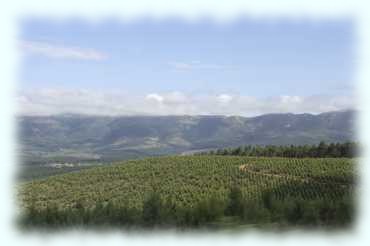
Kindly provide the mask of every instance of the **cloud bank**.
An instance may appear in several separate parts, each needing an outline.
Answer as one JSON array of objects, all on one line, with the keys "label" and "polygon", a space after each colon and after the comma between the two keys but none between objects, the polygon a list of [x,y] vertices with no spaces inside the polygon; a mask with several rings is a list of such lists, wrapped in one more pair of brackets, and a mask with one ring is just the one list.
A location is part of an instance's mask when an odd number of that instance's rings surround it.
[{"label": "cloud bank", "polygon": [[42,89],[40,90],[31,90],[19,92],[16,98],[18,109],[18,114],[27,115],[50,115],[68,113],[96,115],[229,115],[252,116],[270,113],[311,113],[315,114],[330,111],[350,109],[355,109],[354,101],[351,96],[332,96],[320,95],[304,97],[292,95],[288,95],[266,98],[258,98],[249,96],[235,95],[225,93],[221,94],[204,94],[190,95],[177,91],[162,93],[155,92],[141,95],[132,95],[125,92],[80,90]]},{"label": "cloud bank", "polygon": [[39,55],[44,56],[51,58],[62,59],[73,59],[82,60],[101,61],[106,59],[107,55],[103,53],[93,49],[88,49],[77,47],[61,46],[43,42],[24,41],[19,42],[19,46],[22,51],[27,54]]}]

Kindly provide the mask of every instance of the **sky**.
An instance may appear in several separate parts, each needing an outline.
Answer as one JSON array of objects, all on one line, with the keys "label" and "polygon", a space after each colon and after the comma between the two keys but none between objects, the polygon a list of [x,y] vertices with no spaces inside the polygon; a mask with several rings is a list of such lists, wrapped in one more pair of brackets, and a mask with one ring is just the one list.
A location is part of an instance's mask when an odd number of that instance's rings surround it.
[{"label": "sky", "polygon": [[77,113],[99,115],[232,115],[252,116],[268,113],[316,113],[353,108],[353,104],[354,39],[353,24],[347,20],[338,21],[280,20],[254,20],[245,18],[226,24],[219,24],[206,20],[201,22],[189,23],[175,19],[157,21],[146,19],[126,23],[112,20],[94,24],[75,19],[62,22],[56,22],[44,19],[30,19],[22,21],[18,44],[22,60],[19,77],[19,89],[17,95],[20,113],[30,115],[45,115],[65,113]]}]

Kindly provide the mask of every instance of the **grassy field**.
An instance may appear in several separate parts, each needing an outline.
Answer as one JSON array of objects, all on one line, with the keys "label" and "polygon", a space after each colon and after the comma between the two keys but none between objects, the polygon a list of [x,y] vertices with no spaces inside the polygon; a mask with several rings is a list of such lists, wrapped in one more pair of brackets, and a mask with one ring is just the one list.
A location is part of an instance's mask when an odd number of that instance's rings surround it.
[{"label": "grassy field", "polygon": [[[282,209],[293,205],[292,209],[302,209],[301,202],[305,206],[311,202],[321,202],[325,204],[337,204],[345,199],[352,205],[356,178],[355,169],[355,160],[346,158],[309,158],[305,159],[226,156],[171,156],[128,161],[105,167],[99,167],[66,174],[52,176],[41,180],[36,180],[19,184],[18,190],[22,208],[31,209],[41,214],[52,206],[57,211],[75,211],[82,207],[85,211],[93,211],[98,206],[125,207],[125,209],[133,209],[139,213],[145,209],[145,203],[153,193],[159,196],[163,204],[170,204],[176,210],[185,209],[196,209],[203,201],[218,201],[223,212],[228,206],[233,197],[230,193],[231,188],[236,186],[242,200],[250,206],[256,204],[265,210],[271,210],[271,216],[275,220],[279,220],[274,203],[266,200],[283,201],[300,201],[294,204],[285,204]],[[229,220],[221,212],[221,217],[208,219],[207,223]],[[212,202],[205,204],[209,206],[205,211],[218,209],[212,207]],[[248,224],[248,215],[244,216],[244,223]],[[346,215],[351,220],[354,214],[348,214],[349,208]]]}]

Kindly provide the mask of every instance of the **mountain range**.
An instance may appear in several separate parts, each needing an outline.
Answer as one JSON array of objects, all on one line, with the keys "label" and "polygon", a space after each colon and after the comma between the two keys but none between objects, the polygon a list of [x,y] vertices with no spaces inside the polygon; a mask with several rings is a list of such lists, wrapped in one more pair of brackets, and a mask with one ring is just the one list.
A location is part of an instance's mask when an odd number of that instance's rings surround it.
[{"label": "mountain range", "polygon": [[321,141],[334,142],[355,141],[355,135],[354,123],[356,112],[351,110],[345,111],[336,111],[318,114],[294,114],[290,113],[278,114],[269,114],[253,117],[229,116],[93,116],[68,114],[51,116],[21,116],[17,117],[18,128],[19,152],[23,160],[30,162],[37,162],[45,160],[114,160],[135,158],[154,155],[175,154],[184,154],[198,151],[251,144],[265,145],[272,144],[276,145],[299,144],[314,144]]}]

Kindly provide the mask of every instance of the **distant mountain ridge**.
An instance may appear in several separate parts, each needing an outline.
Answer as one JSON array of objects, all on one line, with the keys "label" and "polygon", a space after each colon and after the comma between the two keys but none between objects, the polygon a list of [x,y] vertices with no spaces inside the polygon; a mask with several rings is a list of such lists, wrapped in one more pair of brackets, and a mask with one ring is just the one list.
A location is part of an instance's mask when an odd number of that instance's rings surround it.
[{"label": "distant mountain ridge", "polygon": [[335,142],[354,141],[355,137],[354,127],[355,111],[349,110],[323,113],[317,115],[309,114],[269,114],[253,117],[229,116],[95,116],[76,115],[36,116],[21,116],[17,118],[19,131],[20,151],[25,160],[46,160],[62,158],[68,158],[77,160],[90,159],[116,160],[142,157],[151,155],[176,154],[200,150],[236,146],[248,144],[256,144],[263,145],[272,144],[276,145],[297,144],[314,144],[320,141]]}]

